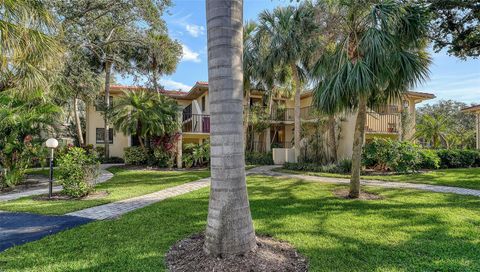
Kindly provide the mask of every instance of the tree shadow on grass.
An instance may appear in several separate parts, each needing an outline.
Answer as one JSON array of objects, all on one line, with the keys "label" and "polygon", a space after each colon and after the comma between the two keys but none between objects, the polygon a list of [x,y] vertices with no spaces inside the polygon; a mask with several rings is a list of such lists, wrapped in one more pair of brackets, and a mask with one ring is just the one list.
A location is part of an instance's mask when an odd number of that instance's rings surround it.
[{"label": "tree shadow on grass", "polygon": [[[249,178],[248,187],[253,218],[257,233],[268,234],[292,244],[310,260],[310,271],[480,271],[479,243],[480,239],[480,202],[477,198],[410,190],[367,188],[382,195],[386,199],[371,201],[343,200],[332,195],[332,190],[341,186],[255,176]],[[13,248],[0,255],[0,268],[30,271],[158,271],[164,269],[164,255],[175,242],[205,229],[208,204],[208,188],[164,201],[125,215],[117,220],[96,222],[19,247]]]}]

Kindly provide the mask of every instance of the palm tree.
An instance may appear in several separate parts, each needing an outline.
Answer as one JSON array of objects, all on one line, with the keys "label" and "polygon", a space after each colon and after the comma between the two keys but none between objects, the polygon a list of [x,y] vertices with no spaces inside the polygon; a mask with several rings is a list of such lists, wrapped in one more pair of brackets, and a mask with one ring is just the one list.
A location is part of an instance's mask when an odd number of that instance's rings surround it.
[{"label": "palm tree", "polygon": [[250,93],[252,86],[256,79],[256,67],[259,63],[258,58],[258,51],[256,43],[255,45],[254,34],[257,27],[256,23],[252,22],[247,22],[243,28],[243,48],[244,46],[243,54],[244,88],[244,118],[243,122],[244,138],[244,143],[246,143],[248,131],[250,111]]},{"label": "palm tree", "polygon": [[273,12],[267,11],[263,11],[259,16],[259,21],[258,38],[267,39],[267,47],[271,51],[266,60],[271,67],[278,67],[285,66],[289,68],[291,73],[292,83],[295,89],[294,134],[295,160],[299,157],[300,151],[301,129],[300,108],[301,90],[306,78],[305,64],[309,56],[313,51],[315,38],[315,34],[318,28],[313,20],[314,16],[314,11],[307,3],[297,8],[293,7],[278,7]]},{"label": "palm tree", "polygon": [[417,126],[415,136],[417,138],[422,138],[429,142],[433,148],[438,148],[442,142],[449,143],[449,141],[447,141],[450,122],[447,118],[441,115],[424,115]]},{"label": "palm tree", "polygon": [[314,98],[316,106],[325,113],[332,114],[345,111],[357,111],[352,160],[352,173],[350,189],[350,197],[355,198],[359,197],[360,191],[360,178],[362,149],[364,141],[364,132],[368,105],[372,108],[388,101],[397,100],[401,98],[409,88],[422,81],[428,77],[428,67],[431,61],[429,56],[425,49],[426,45],[427,19],[422,8],[410,3],[402,3],[392,0],[380,1],[337,1],[331,8],[337,10],[344,15],[337,28],[343,32],[331,52],[323,54],[316,64],[313,73],[318,81]]},{"label": "palm tree", "polygon": [[11,89],[22,95],[32,94],[39,90],[46,91],[51,84],[52,74],[61,67],[62,49],[56,37],[58,31],[57,24],[52,15],[45,5],[45,1],[35,0],[5,0],[0,2],[0,50],[2,53],[0,57],[0,92]]},{"label": "palm tree", "polygon": [[244,151],[242,114],[243,84],[243,48],[242,44],[243,0],[206,0],[208,44],[209,87],[211,112],[211,187],[208,216],[204,249],[206,253],[214,256],[234,254],[243,254],[252,250],[256,247],[256,240],[250,210],[246,185]]},{"label": "palm tree", "polygon": [[175,101],[162,95],[156,94],[146,90],[138,91],[124,91],[125,95],[118,99],[111,112],[111,120],[114,127],[125,134],[136,135],[141,146],[145,147],[144,139],[148,137],[157,136],[161,136],[173,133],[177,131],[179,125],[177,117],[179,113],[179,108]]}]

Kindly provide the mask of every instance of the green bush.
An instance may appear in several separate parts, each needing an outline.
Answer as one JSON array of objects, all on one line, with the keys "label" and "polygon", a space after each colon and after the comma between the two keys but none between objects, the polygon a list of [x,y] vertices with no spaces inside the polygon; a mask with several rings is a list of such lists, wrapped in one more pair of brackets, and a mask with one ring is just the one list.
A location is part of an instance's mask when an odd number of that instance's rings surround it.
[{"label": "green bush", "polygon": [[81,197],[86,195],[93,190],[93,182],[98,174],[98,158],[93,153],[89,154],[82,148],[74,147],[60,157],[58,161],[58,177],[63,187],[63,193],[72,197]]},{"label": "green bush", "polygon": [[153,156],[155,159],[155,164],[160,167],[162,167],[173,168],[173,167],[175,163],[175,154],[171,152],[166,151],[163,149],[159,147],[158,147],[154,149]]},{"label": "green bush", "polygon": [[420,169],[438,169],[440,166],[440,159],[436,152],[434,150],[426,149],[420,149],[419,151],[421,159],[420,165]]},{"label": "green bush", "polygon": [[126,164],[135,165],[143,165],[147,164],[148,161],[149,163],[149,158],[151,157],[148,149],[140,147],[141,146],[131,146],[133,147],[128,147],[124,149],[125,162]]},{"label": "green bush", "polygon": [[284,166],[285,169],[297,171],[316,172],[330,173],[345,174],[349,174],[351,171],[351,160],[347,159],[342,160],[336,164],[319,165],[314,163],[285,163]]},{"label": "green bush", "polygon": [[365,145],[362,159],[363,163],[366,167],[373,168],[380,171],[388,171],[388,170],[400,172],[411,172],[419,169],[422,164],[422,158],[419,147],[412,143],[407,141],[395,141],[390,139],[376,138]]},{"label": "green bush", "polygon": [[274,164],[273,160],[273,156],[271,152],[266,153],[254,152],[247,152],[245,155],[245,161],[247,165],[272,165]]},{"label": "green bush", "polygon": [[444,149],[435,151],[440,159],[440,168],[463,168],[476,167],[480,167],[480,151],[472,150],[455,150]]}]

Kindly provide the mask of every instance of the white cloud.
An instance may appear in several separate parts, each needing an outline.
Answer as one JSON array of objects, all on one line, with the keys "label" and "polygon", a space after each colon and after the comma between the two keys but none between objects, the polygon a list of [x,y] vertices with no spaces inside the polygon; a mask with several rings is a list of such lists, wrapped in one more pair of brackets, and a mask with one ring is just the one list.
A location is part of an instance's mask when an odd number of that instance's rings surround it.
[{"label": "white cloud", "polygon": [[190,61],[198,63],[201,62],[200,57],[199,58],[200,54],[196,52],[195,52],[189,48],[189,47],[184,44],[182,44],[183,53],[182,60],[183,61]]},{"label": "white cloud", "polygon": [[175,81],[167,78],[163,79],[160,79],[160,84],[164,86],[166,90],[177,90],[188,91],[193,87],[179,82]]},{"label": "white cloud", "polygon": [[205,27],[203,26],[192,24],[186,24],[184,25],[186,29],[186,30],[191,36],[195,37],[199,37],[199,36],[204,34],[205,30]]}]

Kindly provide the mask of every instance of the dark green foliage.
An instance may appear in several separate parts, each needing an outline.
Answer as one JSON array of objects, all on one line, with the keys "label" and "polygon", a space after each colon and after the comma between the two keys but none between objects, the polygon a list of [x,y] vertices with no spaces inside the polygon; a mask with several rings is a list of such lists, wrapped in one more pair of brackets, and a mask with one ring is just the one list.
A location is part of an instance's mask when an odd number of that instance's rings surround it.
[{"label": "dark green foliage", "polygon": [[63,193],[71,197],[82,197],[93,191],[94,181],[98,174],[98,159],[95,155],[95,153],[87,153],[83,148],[74,147],[69,149],[68,153],[61,156],[58,160],[58,171],[59,173],[58,177],[63,187]]},{"label": "dark green foliage", "polygon": [[345,159],[336,164],[319,165],[314,163],[285,163],[284,169],[297,171],[316,172],[330,173],[345,174],[350,174],[351,170],[352,161],[348,159]]},{"label": "dark green foliage", "polygon": [[478,58],[480,55],[480,30],[479,26],[480,16],[480,5],[478,0],[424,0],[427,4],[428,2],[432,17],[430,34],[434,42],[434,49],[438,52],[446,47],[449,54],[464,59],[468,57]]},{"label": "dark green foliage", "polygon": [[186,168],[189,168],[193,166],[200,167],[208,166],[210,162],[210,142],[205,140],[202,144],[198,144],[190,143],[192,144],[187,144],[183,147],[184,149],[182,154],[183,156],[182,160]]},{"label": "dark green foliage", "polygon": [[267,153],[255,152],[246,152],[245,157],[245,161],[247,165],[272,165],[274,164],[273,160],[273,156],[271,152]]},{"label": "dark green foliage", "polygon": [[421,158],[420,169],[438,169],[440,166],[440,159],[436,152],[434,150],[426,149],[420,149],[419,152]]},{"label": "dark green foliage", "polygon": [[440,164],[441,168],[463,168],[476,167],[480,167],[480,151],[474,150],[453,150],[446,149],[442,150],[437,150],[436,152],[440,158]]},{"label": "dark green foliage", "polygon": [[366,144],[364,148],[363,163],[366,167],[381,171],[393,171],[406,173],[407,172],[412,172],[424,167],[430,169],[434,169],[438,168],[438,159],[434,152],[424,151],[416,145],[407,141],[395,141],[390,139],[376,138],[374,140]]},{"label": "dark green foliage", "polygon": [[131,146],[133,147],[128,147],[124,149],[124,153],[125,161],[126,164],[137,165],[143,165],[147,163],[150,155],[149,156],[149,151],[145,148],[137,146]]}]

